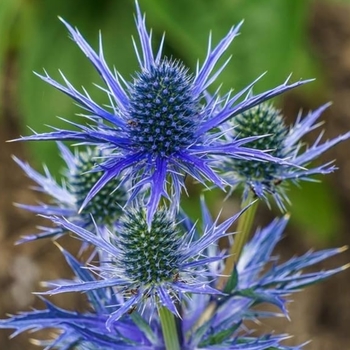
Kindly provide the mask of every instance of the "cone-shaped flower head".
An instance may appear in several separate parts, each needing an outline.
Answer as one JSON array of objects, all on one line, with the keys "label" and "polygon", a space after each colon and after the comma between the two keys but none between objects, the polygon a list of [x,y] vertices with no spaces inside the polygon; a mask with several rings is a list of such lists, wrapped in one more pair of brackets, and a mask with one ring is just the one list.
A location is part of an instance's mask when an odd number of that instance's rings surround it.
[{"label": "cone-shaped flower head", "polygon": [[[79,226],[94,230],[94,224],[90,217],[93,215],[95,222],[100,228],[113,226],[122,214],[122,208],[128,200],[128,192],[127,185],[117,177],[111,180],[87,205],[81,213],[79,209],[87,194],[95,183],[102,176],[102,171],[96,170],[96,164],[105,152],[95,147],[90,147],[83,151],[77,151],[73,154],[63,143],[58,143],[60,154],[65,163],[65,167],[61,185],[57,182],[46,167],[44,167],[45,175],[41,174],[25,163],[14,157],[14,161],[23,169],[27,176],[31,179],[38,185],[35,189],[48,195],[53,200],[51,204],[40,203],[39,205],[30,205],[20,204],[17,206],[41,215],[49,215],[64,216]],[[30,235],[23,238],[21,242],[29,241],[34,239],[59,235],[67,231],[61,227],[52,228],[48,227],[41,227],[42,232],[38,234]]]},{"label": "cone-shaped flower head", "polygon": [[[91,220],[92,215],[97,225],[102,226],[104,225],[111,226],[118,220],[122,213],[122,208],[126,203],[128,198],[127,189],[119,178],[114,178],[107,184],[101,190],[84,208],[79,215],[83,217],[87,222]],[[84,152],[77,152],[75,156],[75,167],[71,169],[72,173],[69,176],[70,181],[68,185],[72,193],[75,197],[76,203],[76,207],[80,208],[90,190],[103,174],[103,171],[96,169],[96,164],[103,155],[100,149],[96,148],[89,148]]]},{"label": "cone-shaped flower head", "polygon": [[145,214],[143,210],[134,210],[126,213],[121,223],[122,229],[118,241],[121,254],[119,258],[119,263],[123,266],[125,275],[131,280],[143,285],[152,286],[173,281],[177,276],[181,262],[181,255],[178,253],[181,245],[181,236],[176,227],[165,211],[160,211],[156,213],[153,219],[151,228],[149,231],[145,218]]},{"label": "cone-shaped flower head", "polygon": [[124,314],[137,308],[141,310],[147,304],[154,308],[164,306],[177,315],[176,302],[185,298],[188,293],[222,294],[208,285],[213,276],[206,268],[207,264],[215,261],[219,261],[223,258],[222,254],[208,258],[204,252],[210,245],[226,235],[229,228],[239,214],[230,218],[219,225],[214,224],[206,229],[202,236],[196,240],[193,239],[194,226],[188,231],[184,232],[182,223],[176,221],[173,213],[162,209],[155,213],[151,226],[148,225],[145,210],[141,208],[128,209],[120,221],[116,232],[110,232],[109,239],[107,240],[61,218],[52,218],[54,222],[77,234],[85,241],[89,242],[97,248],[102,250],[108,258],[103,261],[99,267],[90,267],[93,271],[97,271],[101,279],[90,283],[76,283],[60,285],[46,294],[53,294],[62,292],[85,291],[108,287],[113,287],[115,291],[124,294],[125,301],[116,312],[112,313],[107,323],[109,327]]},{"label": "cone-shaped flower head", "polygon": [[[279,111],[274,108],[270,105],[265,103],[257,106],[235,117],[232,123],[234,126],[233,133],[233,137],[240,138],[251,136],[268,135],[252,142],[246,144],[252,148],[263,150],[271,150],[271,154],[280,158],[284,158],[288,155],[284,146],[284,141],[288,131],[282,116]],[[241,176],[247,178],[252,178],[263,181],[266,179],[274,179],[276,175],[276,170],[279,165],[271,162],[254,162],[238,159],[236,160],[232,159],[231,161],[234,167],[234,171]]]},{"label": "cone-shaped flower head", "polygon": [[201,183],[208,181],[221,188],[225,183],[217,174],[211,162],[211,156],[218,154],[235,158],[273,161],[277,160],[260,150],[249,149],[243,146],[252,139],[224,140],[218,128],[226,120],[268,99],[304,83],[303,81],[288,85],[288,81],[273,89],[254,96],[248,93],[256,81],[234,96],[227,94],[221,99],[217,93],[209,100],[206,90],[217,78],[228,62],[215,70],[217,63],[239,31],[240,25],[232,28],[213,50],[210,39],[206,58],[202,66],[198,66],[194,74],[190,74],[185,66],[177,60],[162,57],[163,39],[157,54],[153,53],[151,35],[146,31],[145,20],[136,2],[137,15],[136,23],[141,45],[141,50],[134,44],[136,53],[141,70],[134,75],[133,81],[127,82],[117,73],[112,73],[104,59],[101,39],[98,54],[91,48],[78,31],[63,21],[68,29],[73,39],[94,65],[107,86],[106,92],[111,103],[110,109],[105,109],[92,100],[87,92],[81,93],[73,87],[63,75],[64,86],[46,75],[41,78],[77,101],[88,113],[89,126],[72,123],[78,130],[56,130],[50,133],[38,134],[22,138],[28,140],[73,140],[89,144],[94,143],[111,149],[112,155],[100,160],[104,173],[92,188],[82,205],[83,207],[110,181],[121,174],[133,182],[132,197],[136,196],[142,188],[147,188],[149,192],[147,220],[149,225],[162,197],[167,198],[178,206],[184,175],[189,174]]},{"label": "cone-shaped flower head", "polygon": [[263,103],[237,116],[228,122],[224,127],[231,130],[229,138],[238,139],[262,134],[267,136],[251,142],[246,146],[256,149],[269,149],[274,157],[287,159],[290,164],[280,164],[269,162],[253,162],[242,159],[235,159],[223,158],[223,164],[221,168],[227,181],[232,185],[243,184],[245,197],[250,190],[257,196],[267,201],[270,193],[280,209],[284,210],[284,202],[289,201],[285,191],[287,182],[295,183],[299,180],[312,180],[311,176],[317,174],[328,174],[336,169],[330,162],[316,167],[310,167],[309,163],[336,144],[349,138],[350,133],[344,134],[322,144],[320,142],[322,132],[312,147],[306,148],[300,138],[321,124],[314,124],[328,105],[323,106],[311,113],[303,119],[299,116],[294,126],[288,127],[285,122],[281,112],[269,104]]},{"label": "cone-shaped flower head", "polygon": [[187,69],[179,62],[164,59],[156,66],[151,66],[149,70],[139,73],[133,84],[130,91],[130,109],[129,113],[130,117],[129,125],[130,129],[130,135],[138,149],[164,157],[169,156],[190,146],[194,136],[196,117],[200,110],[200,106],[199,102],[192,93],[192,84],[193,77],[189,75]]}]

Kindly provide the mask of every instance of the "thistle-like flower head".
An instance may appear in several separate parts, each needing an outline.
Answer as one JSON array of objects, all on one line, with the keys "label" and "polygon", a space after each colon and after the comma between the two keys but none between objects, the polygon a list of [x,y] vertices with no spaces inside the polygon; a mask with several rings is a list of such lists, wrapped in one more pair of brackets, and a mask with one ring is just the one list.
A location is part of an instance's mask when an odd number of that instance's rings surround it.
[{"label": "thistle-like flower head", "polygon": [[154,308],[164,306],[178,316],[176,304],[187,298],[188,293],[201,293],[214,295],[222,293],[208,285],[214,274],[207,271],[206,264],[222,260],[223,254],[207,257],[205,252],[210,245],[226,235],[229,228],[239,214],[228,219],[219,225],[214,224],[206,229],[202,236],[193,240],[194,226],[188,232],[183,232],[183,225],[175,219],[173,213],[166,210],[159,210],[155,215],[150,227],[147,222],[145,210],[137,207],[128,210],[120,220],[116,232],[110,232],[108,241],[103,238],[61,218],[52,218],[55,223],[75,233],[84,240],[92,244],[98,249],[102,250],[108,258],[103,261],[99,267],[89,267],[93,270],[97,270],[102,279],[92,283],[76,283],[60,285],[46,293],[51,294],[76,291],[86,291],[109,287],[113,287],[115,291],[124,295],[125,301],[116,312],[112,313],[108,321],[109,326],[127,312],[131,312],[135,309],[143,309],[146,304]]},{"label": "thistle-like flower head", "polygon": [[296,183],[300,180],[312,181],[311,176],[317,174],[327,174],[337,169],[331,162],[315,167],[310,167],[309,163],[333,146],[342,141],[346,140],[350,137],[350,133],[339,136],[322,144],[321,142],[322,132],[314,144],[308,149],[300,139],[306,134],[321,125],[315,123],[328,105],[323,106],[312,112],[303,119],[300,113],[294,126],[288,127],[285,122],[281,112],[269,104],[263,103],[239,115],[226,123],[225,128],[230,129],[229,138],[238,139],[263,134],[267,136],[251,142],[246,145],[255,149],[270,149],[273,156],[280,158],[288,159],[290,164],[281,164],[269,162],[252,162],[241,159],[224,158],[221,168],[227,181],[232,185],[243,184],[245,197],[251,191],[260,198],[267,201],[270,194],[281,210],[285,209],[285,203],[288,199],[285,190],[285,184]]},{"label": "thistle-like flower head", "polygon": [[217,63],[239,31],[240,25],[233,27],[213,50],[210,39],[206,58],[202,66],[198,65],[195,74],[189,73],[187,68],[179,61],[162,56],[163,39],[157,54],[153,52],[150,34],[146,31],[145,20],[136,1],[137,16],[136,22],[141,45],[140,51],[134,41],[136,53],[141,70],[134,75],[133,81],[127,82],[117,73],[112,73],[104,59],[101,40],[98,54],[91,48],[78,31],[63,21],[74,40],[96,68],[107,86],[106,92],[111,103],[110,109],[105,109],[92,100],[86,92],[82,93],[76,90],[63,75],[64,86],[46,75],[41,78],[77,101],[88,113],[89,126],[72,123],[78,129],[74,131],[57,130],[50,133],[38,134],[22,138],[28,140],[73,140],[88,144],[93,143],[110,149],[112,154],[100,161],[104,173],[90,191],[82,205],[83,207],[110,181],[121,174],[133,182],[131,199],[135,197],[143,187],[149,190],[147,221],[150,224],[162,198],[168,198],[178,206],[180,193],[183,186],[184,175],[189,174],[201,183],[208,181],[219,187],[224,188],[224,182],[217,174],[211,162],[211,156],[218,154],[240,159],[255,160],[279,161],[260,150],[247,148],[243,145],[256,138],[246,138],[229,142],[223,139],[218,127],[228,119],[266,100],[304,83],[303,81],[288,85],[288,81],[273,89],[254,96],[248,93],[256,81],[234,96],[228,94],[220,99],[218,92],[209,100],[206,90],[216,79],[229,61],[215,71]]},{"label": "thistle-like flower head", "polygon": [[160,211],[156,213],[153,219],[151,228],[149,231],[146,223],[144,210],[131,210],[124,215],[121,224],[122,228],[118,241],[121,252],[119,259],[120,267],[123,266],[124,272],[128,279],[136,284],[140,284],[151,287],[168,282],[178,278],[179,269],[182,263],[181,258],[183,257],[179,254],[181,243],[181,234],[172,220],[168,216],[166,211]]},{"label": "thistle-like flower head", "polygon": [[[255,136],[264,135],[268,135],[248,144],[251,148],[263,150],[271,150],[271,154],[280,158],[284,158],[288,156],[288,150],[284,147],[284,143],[288,130],[285,124],[282,116],[277,109],[273,108],[270,104],[263,103],[235,117],[231,122],[234,126],[232,132],[234,138],[243,138],[247,135]],[[247,178],[254,178],[263,181],[266,179],[274,179],[278,164],[270,162],[249,162],[240,159],[234,160],[230,160],[234,165],[234,170],[239,174],[245,174]]]},{"label": "thistle-like flower head", "polygon": [[[35,170],[28,164],[23,162],[17,158],[13,158],[19,166],[23,169],[27,176],[31,179],[38,185],[35,189],[48,195],[51,198],[52,204],[39,203],[39,205],[32,205],[18,204],[19,207],[42,215],[49,215],[64,216],[79,226],[94,229],[94,224],[91,218],[91,214],[94,218],[95,222],[100,228],[114,226],[121,215],[123,207],[128,199],[128,194],[127,185],[119,178],[115,178],[104,187],[88,204],[81,213],[79,210],[81,205],[91,188],[101,176],[102,172],[96,168],[96,164],[104,152],[98,148],[92,147],[88,148],[84,151],[77,151],[73,154],[63,143],[58,143],[58,147],[61,155],[65,163],[65,167],[61,185],[56,181],[49,171],[47,167],[44,167],[45,175],[41,174]],[[24,237],[20,242],[30,241],[40,238],[56,236],[64,233],[66,230],[61,227],[49,228],[51,227],[41,227],[42,232]]]},{"label": "thistle-like flower head", "polygon": [[147,151],[148,153],[163,157],[170,156],[190,146],[191,142],[194,138],[195,125],[200,111],[200,106],[199,102],[192,93],[192,85],[193,77],[188,74],[188,70],[180,62],[163,59],[156,66],[151,66],[149,70],[139,73],[130,88],[130,102],[129,117],[130,135],[138,149]]},{"label": "thistle-like flower head", "polygon": [[[214,350],[221,348],[236,350],[302,350],[303,345],[290,347],[282,345],[288,334],[256,336],[242,324],[246,321],[281,316],[275,312],[266,312],[261,308],[256,310],[256,305],[269,303],[279,306],[287,314],[285,297],[308,285],[322,280],[342,270],[342,268],[319,272],[302,272],[307,268],[342,251],[344,249],[330,249],[317,252],[309,252],[299,257],[295,257],[279,265],[272,255],[274,248],[280,239],[288,220],[285,218],[274,221],[262,230],[258,230],[251,241],[247,244],[233,274],[235,283],[231,283],[226,295],[216,298],[209,294],[191,294],[191,297],[177,302],[177,310],[181,315],[178,330],[181,334],[181,349],[192,350],[203,349]],[[88,311],[80,313],[60,308],[44,299],[46,308],[22,313],[0,321],[0,328],[15,329],[14,335],[30,330],[55,329],[60,331],[55,339],[37,342],[44,348],[87,350],[121,350],[128,349],[165,350],[160,321],[156,314],[149,320],[149,315],[142,315],[135,309],[116,320],[115,316],[125,299],[135,296],[136,290],[130,289],[126,298],[125,293],[117,293],[112,283],[100,280],[98,276],[61,247],[62,253],[81,285],[85,284],[85,290],[90,307]],[[202,278],[212,285],[217,283],[215,275],[220,273],[219,248],[214,245],[206,249],[208,264],[202,266]],[[174,270],[168,275],[155,275],[150,267],[149,272],[138,274],[128,271],[130,278],[142,279],[148,283],[158,284],[157,277],[164,281],[173,279]],[[173,225],[163,226],[167,218],[161,212],[153,229],[161,228],[173,232]],[[215,306],[215,313],[204,322],[200,322],[207,309]],[[204,213],[203,222],[206,227],[212,225],[208,213]],[[124,220],[131,229],[135,226],[131,214]],[[135,255],[131,255],[132,265],[139,271],[138,261]],[[136,213],[143,217],[142,230],[146,228],[144,214]],[[178,265],[173,258],[171,266]],[[67,285],[67,280],[63,280],[62,286]],[[149,314],[151,309],[146,309],[144,313]],[[146,256],[144,262],[149,261],[150,257]],[[55,281],[52,285],[57,285],[61,281]],[[170,257],[171,253],[167,251],[166,256]],[[156,278],[149,279],[150,274]],[[174,278],[180,280],[180,276]],[[190,283],[187,289],[191,289]],[[130,249],[135,246],[131,244]]]}]

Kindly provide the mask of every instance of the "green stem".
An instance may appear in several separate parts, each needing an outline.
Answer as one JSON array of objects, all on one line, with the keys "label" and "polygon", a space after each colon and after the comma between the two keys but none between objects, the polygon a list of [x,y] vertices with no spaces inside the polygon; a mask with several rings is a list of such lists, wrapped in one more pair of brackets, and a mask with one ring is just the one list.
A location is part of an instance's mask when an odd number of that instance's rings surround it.
[{"label": "green stem", "polygon": [[235,236],[234,243],[231,249],[231,253],[234,259],[234,262],[237,262],[242,252],[244,246],[248,240],[250,235],[255,216],[259,201],[255,201],[252,205],[253,200],[253,196],[249,195],[246,201],[242,203],[242,209],[246,207],[247,205],[251,204],[251,206],[243,213],[239,219],[237,229],[237,233]]},{"label": "green stem", "polygon": [[165,307],[160,307],[159,310],[159,315],[161,323],[166,350],[180,350],[180,346],[177,331],[174,315]]},{"label": "green stem", "polygon": [[219,289],[223,289],[227,281],[228,277],[225,277],[231,275],[235,264],[236,264],[242,252],[244,246],[248,240],[253,223],[258,204],[259,201],[255,201],[252,205],[251,203],[254,201],[254,197],[253,193],[250,193],[247,198],[242,204],[242,209],[251,204],[251,205],[240,217],[238,221],[237,233],[236,233],[233,244],[230,251],[230,255],[226,261],[226,264],[223,273],[223,277],[219,279],[217,287]]},{"label": "green stem", "polygon": [[[258,201],[256,201],[252,204],[251,204],[254,200],[254,196],[253,193],[249,193],[248,197],[242,204],[242,210],[251,203],[250,207],[240,216],[238,223],[237,233],[235,236],[234,243],[231,248],[229,257],[226,261],[226,264],[224,269],[223,274],[219,279],[217,285],[217,289],[222,290],[225,288],[228,279],[231,275],[233,271],[234,267],[238,260],[245,244],[248,240],[258,205]],[[214,314],[218,304],[212,301],[203,313],[198,321],[195,326],[197,329],[212,317],[213,313]]]}]

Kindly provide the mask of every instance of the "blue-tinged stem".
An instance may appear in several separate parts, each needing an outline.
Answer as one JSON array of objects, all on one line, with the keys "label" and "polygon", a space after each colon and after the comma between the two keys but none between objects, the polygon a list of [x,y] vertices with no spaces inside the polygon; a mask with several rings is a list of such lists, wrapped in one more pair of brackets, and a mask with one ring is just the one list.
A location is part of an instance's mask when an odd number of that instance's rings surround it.
[{"label": "blue-tinged stem", "polygon": [[159,310],[159,315],[161,323],[163,334],[166,350],[180,350],[180,346],[177,331],[175,319],[173,314],[165,307],[160,307]]}]

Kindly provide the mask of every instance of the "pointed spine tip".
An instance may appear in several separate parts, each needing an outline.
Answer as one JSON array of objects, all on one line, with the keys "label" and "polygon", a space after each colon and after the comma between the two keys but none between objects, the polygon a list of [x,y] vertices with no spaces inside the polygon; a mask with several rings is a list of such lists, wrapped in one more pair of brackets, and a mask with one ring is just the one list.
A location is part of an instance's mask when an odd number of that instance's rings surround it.
[{"label": "pointed spine tip", "polygon": [[64,252],[64,248],[56,241],[53,241],[53,243],[60,251],[61,252],[63,253]]},{"label": "pointed spine tip", "polygon": [[339,254],[340,253],[344,252],[349,249],[349,246],[347,245],[345,245],[343,246],[339,248],[338,249]]},{"label": "pointed spine tip", "polygon": [[290,219],[291,215],[289,212],[287,213],[285,213],[283,217],[284,220],[288,221]]},{"label": "pointed spine tip", "polygon": [[350,263],[343,265],[341,268],[342,271],[348,269],[350,267]]}]

